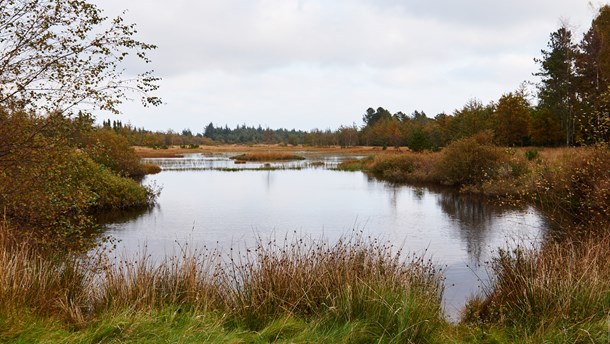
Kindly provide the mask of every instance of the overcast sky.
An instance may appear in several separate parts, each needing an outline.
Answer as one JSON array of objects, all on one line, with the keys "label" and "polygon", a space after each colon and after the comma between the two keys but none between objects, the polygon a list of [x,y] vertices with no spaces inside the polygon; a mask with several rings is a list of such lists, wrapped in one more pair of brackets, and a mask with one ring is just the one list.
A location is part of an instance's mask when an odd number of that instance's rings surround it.
[{"label": "overcast sky", "polygon": [[582,0],[522,0],[500,1],[477,0],[266,0],[94,0],[107,16],[116,16],[126,9],[125,19],[138,25],[139,39],[159,46],[151,56],[156,74],[163,78],[159,93],[165,104],[157,108],[143,108],[136,102],[124,104],[120,117],[99,114],[97,119],[113,118],[152,130],[180,130],[187,128],[200,133],[209,122],[232,127],[241,124],[293,129],[337,128],[341,125],[362,124],[362,115],[368,107],[384,107],[392,112],[422,110],[431,117],[441,112],[451,113],[473,97],[487,103],[517,88],[525,80],[536,81],[532,75],[538,68],[533,59],[546,47],[550,33],[558,28],[562,19],[567,19],[579,41],[583,31],[588,28],[599,3]]}]

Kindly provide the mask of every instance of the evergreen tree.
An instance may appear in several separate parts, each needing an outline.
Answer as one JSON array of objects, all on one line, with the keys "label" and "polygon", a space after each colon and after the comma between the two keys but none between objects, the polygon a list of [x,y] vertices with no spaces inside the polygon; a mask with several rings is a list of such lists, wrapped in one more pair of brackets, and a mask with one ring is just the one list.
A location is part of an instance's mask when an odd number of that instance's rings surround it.
[{"label": "evergreen tree", "polygon": [[534,75],[541,77],[541,81],[538,87],[539,91],[538,96],[540,109],[546,109],[556,117],[562,128],[565,138],[566,145],[574,144],[575,124],[574,118],[577,98],[575,83],[576,78],[575,69],[575,59],[577,55],[576,47],[572,40],[572,33],[567,27],[562,27],[550,34],[550,40],[548,44],[549,51],[542,50],[543,58],[534,60],[540,64],[540,71]]}]

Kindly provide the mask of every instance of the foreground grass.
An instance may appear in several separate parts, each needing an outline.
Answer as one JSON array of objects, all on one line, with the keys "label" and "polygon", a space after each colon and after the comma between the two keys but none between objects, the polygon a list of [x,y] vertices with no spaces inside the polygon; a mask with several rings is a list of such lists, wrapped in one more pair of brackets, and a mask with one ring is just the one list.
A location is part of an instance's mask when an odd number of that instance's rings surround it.
[{"label": "foreground grass", "polygon": [[413,256],[404,256],[388,245],[357,236],[334,244],[302,238],[263,241],[249,252],[185,251],[180,255],[154,264],[146,254],[126,260],[109,260],[103,255],[95,259],[70,258],[42,258],[35,249],[10,237],[5,228],[0,233],[0,343],[147,343],[151,342],[204,343],[309,343],[316,342],[341,343],[606,343],[610,305],[610,235],[567,243],[549,242],[538,250],[520,248],[514,251],[499,253],[491,266],[495,279],[481,294],[470,302],[460,324],[446,323],[441,313],[442,275],[429,261]]},{"label": "foreground grass", "polygon": [[357,236],[339,241],[334,244],[301,238],[261,241],[257,247],[243,253],[208,250],[187,252],[159,263],[153,263],[145,255],[125,260],[109,260],[101,256],[94,259],[77,258],[42,258],[35,249],[10,237],[5,228],[0,241],[0,341],[5,342],[241,342],[319,342],[434,342],[440,328],[446,325],[441,312],[442,276],[430,262],[417,257],[404,257],[390,245]]},{"label": "foreground grass", "polygon": [[[293,317],[285,317],[277,319],[258,332],[244,327],[225,326],[222,316],[213,314],[203,315],[192,312],[186,312],[173,308],[145,312],[126,312],[109,315],[104,319],[76,331],[51,319],[24,318],[18,330],[11,334],[0,337],[3,343],[22,343],[26,342],[45,343],[209,343],[356,343],[389,342],[403,343],[406,341],[380,337],[370,330],[370,325],[362,321],[355,321],[348,323],[327,323],[320,321],[306,321]],[[431,341],[411,341],[417,343]]]}]

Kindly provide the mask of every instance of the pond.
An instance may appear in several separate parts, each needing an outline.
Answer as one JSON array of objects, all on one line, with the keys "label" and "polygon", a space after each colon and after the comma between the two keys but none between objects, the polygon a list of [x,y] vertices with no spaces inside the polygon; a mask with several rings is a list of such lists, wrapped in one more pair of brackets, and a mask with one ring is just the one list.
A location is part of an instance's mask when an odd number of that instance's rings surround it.
[{"label": "pond", "polygon": [[153,183],[163,188],[157,205],[149,210],[133,214],[123,214],[106,219],[107,233],[118,240],[118,252],[128,253],[141,251],[145,245],[148,253],[157,258],[177,253],[182,245],[243,248],[252,246],[257,238],[282,237],[286,234],[326,239],[332,241],[356,231],[402,246],[406,252],[423,254],[444,268],[446,278],[444,300],[446,314],[451,319],[456,319],[467,298],[478,292],[481,284],[488,282],[486,265],[496,248],[536,243],[541,236],[545,225],[543,218],[532,208],[515,210],[495,206],[485,199],[460,194],[449,188],[394,185],[372,179],[360,172],[342,172],[333,169],[340,161],[354,156],[305,155],[308,159],[296,162],[266,164],[260,163],[236,164],[225,155],[204,155],[194,154],[181,158],[147,160],[161,165],[163,171],[144,180],[145,184]]}]

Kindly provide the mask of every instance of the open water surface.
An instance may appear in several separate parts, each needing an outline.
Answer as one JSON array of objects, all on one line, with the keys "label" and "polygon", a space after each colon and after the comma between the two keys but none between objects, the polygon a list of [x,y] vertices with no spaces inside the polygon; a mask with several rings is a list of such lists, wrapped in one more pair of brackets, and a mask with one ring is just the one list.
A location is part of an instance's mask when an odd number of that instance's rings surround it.
[{"label": "open water surface", "polygon": [[541,215],[531,208],[517,210],[499,207],[482,198],[462,195],[448,188],[394,185],[372,179],[360,172],[345,172],[332,170],[341,161],[355,156],[331,156],[309,155],[307,160],[272,164],[256,163],[236,164],[225,155],[208,156],[195,154],[180,158],[146,160],[160,165],[164,171],[144,180],[145,185],[152,183],[163,187],[156,207],[142,212],[113,215],[104,221],[108,223],[106,233],[118,240],[118,252],[126,253],[141,252],[143,248],[155,258],[176,254],[185,243],[197,247],[243,248],[254,246],[257,236],[283,238],[285,234],[327,239],[331,242],[356,231],[402,246],[405,251],[424,255],[445,269],[445,312],[450,319],[456,319],[467,298],[480,291],[481,283],[488,283],[487,263],[498,248],[535,244],[541,238],[545,224]]}]

